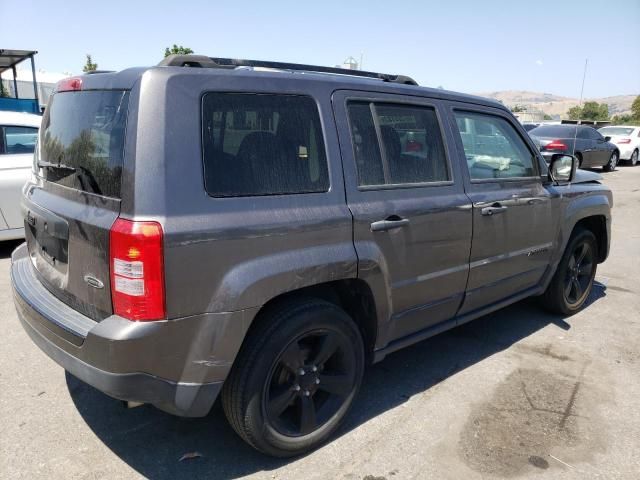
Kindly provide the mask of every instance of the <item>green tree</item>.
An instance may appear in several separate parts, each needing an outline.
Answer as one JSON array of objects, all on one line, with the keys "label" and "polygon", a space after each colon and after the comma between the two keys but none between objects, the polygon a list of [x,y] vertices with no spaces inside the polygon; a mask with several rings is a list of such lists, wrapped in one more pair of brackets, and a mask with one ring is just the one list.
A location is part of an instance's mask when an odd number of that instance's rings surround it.
[{"label": "green tree", "polygon": [[616,115],[611,118],[611,122],[614,124],[619,125],[632,124],[633,122],[634,124],[632,115],[624,114],[620,115]]},{"label": "green tree", "polygon": [[553,117],[547,114],[544,114],[543,120],[553,120]]},{"label": "green tree", "polygon": [[525,108],[527,107],[517,104],[511,108],[511,111],[515,113],[524,112],[528,109]]},{"label": "green tree", "polygon": [[632,104],[631,109],[632,114],[630,115],[634,118],[632,119],[639,120],[640,122],[640,95],[635,98],[635,99]]},{"label": "green tree", "polygon": [[585,102],[582,107],[578,106],[572,107],[567,113],[570,119],[575,120],[605,120],[609,119],[608,105],[604,103],[600,104],[596,102]]},{"label": "green tree", "polygon": [[567,116],[572,120],[576,120],[581,118],[582,114],[582,109],[579,105],[574,107],[570,108],[567,113]]},{"label": "green tree", "polygon": [[8,92],[5,88],[4,83],[3,85],[1,78],[0,81],[0,97],[7,97],[9,96]]},{"label": "green tree", "polygon": [[174,45],[171,48],[167,47],[165,49],[164,56],[166,57],[173,54],[192,54],[194,53],[192,49],[181,45],[172,44]]},{"label": "green tree", "polygon": [[83,68],[83,72],[86,73],[96,71],[98,67],[98,64],[92,62],[92,58],[90,54],[86,54],[86,62]]}]

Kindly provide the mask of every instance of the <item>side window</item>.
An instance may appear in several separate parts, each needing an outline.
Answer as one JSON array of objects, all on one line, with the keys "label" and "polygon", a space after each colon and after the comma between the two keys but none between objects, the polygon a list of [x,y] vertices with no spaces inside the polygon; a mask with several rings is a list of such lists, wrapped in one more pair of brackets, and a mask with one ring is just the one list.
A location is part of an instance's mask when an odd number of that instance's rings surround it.
[{"label": "side window", "polygon": [[208,93],[203,97],[203,156],[205,176],[205,187],[208,193],[215,197],[227,197],[326,192],[329,187],[328,168],[318,110],[313,98],[293,95]]},{"label": "side window", "polygon": [[449,180],[446,157],[442,137],[435,110],[429,107],[414,106],[384,103],[350,102],[348,108],[350,127],[360,186],[429,183]]},{"label": "side window", "polygon": [[4,149],[2,153],[10,154],[33,153],[34,151],[38,133],[38,129],[33,127],[11,126],[4,126],[4,141],[0,143],[4,143]]},{"label": "side window", "polygon": [[591,137],[592,138],[596,140],[604,140],[604,137],[596,130],[592,128],[589,128]]},{"label": "side window", "polygon": [[512,125],[506,120],[501,117],[488,114],[456,111],[455,116],[457,125],[464,123],[468,128],[464,131],[459,130],[470,174],[472,180],[499,178],[530,177],[536,175],[534,164],[534,156]]},{"label": "side window", "polygon": [[585,128],[582,128],[578,130],[577,134],[577,138],[584,139],[591,139],[593,138],[589,135],[589,131]]}]

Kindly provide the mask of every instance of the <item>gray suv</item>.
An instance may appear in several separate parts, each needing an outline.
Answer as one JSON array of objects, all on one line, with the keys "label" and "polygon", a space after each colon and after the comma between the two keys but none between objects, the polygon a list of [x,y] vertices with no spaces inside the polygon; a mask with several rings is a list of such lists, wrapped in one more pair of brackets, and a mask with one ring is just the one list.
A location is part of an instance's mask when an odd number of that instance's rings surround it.
[{"label": "gray suv", "polygon": [[69,78],[60,82],[43,118],[32,176],[22,193],[26,240],[12,255],[11,275],[16,307],[23,327],[38,347],[76,377],[117,399],[150,404],[178,416],[206,416],[219,394],[226,414],[235,431],[254,448],[274,456],[294,456],[319,445],[334,432],[354,401],[367,363],[381,361],[387,354],[522,299],[542,294],[545,306],[565,316],[580,310],[591,290],[597,264],[607,259],[609,247],[612,195],[593,173],[577,171],[575,157],[557,154],[548,166],[510,111],[492,100],[420,87],[408,77],[301,65],[174,55],[157,66]]}]

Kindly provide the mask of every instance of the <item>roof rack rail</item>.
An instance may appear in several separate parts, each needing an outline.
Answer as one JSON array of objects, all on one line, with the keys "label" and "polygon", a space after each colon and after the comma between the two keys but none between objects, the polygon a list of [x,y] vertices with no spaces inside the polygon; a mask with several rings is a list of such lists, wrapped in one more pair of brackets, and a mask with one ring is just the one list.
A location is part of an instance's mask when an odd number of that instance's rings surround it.
[{"label": "roof rack rail", "polygon": [[211,68],[225,68],[232,69],[238,67],[257,67],[296,71],[303,71],[354,76],[377,79],[387,82],[397,83],[411,85],[418,85],[418,83],[410,77],[402,75],[396,75],[374,72],[303,64],[267,61],[210,57],[199,55],[170,55],[161,61],[157,66],[169,66]]},{"label": "roof rack rail", "polygon": [[91,70],[93,71],[84,72],[84,75],[100,74],[105,73],[113,73],[116,71],[112,70]]}]

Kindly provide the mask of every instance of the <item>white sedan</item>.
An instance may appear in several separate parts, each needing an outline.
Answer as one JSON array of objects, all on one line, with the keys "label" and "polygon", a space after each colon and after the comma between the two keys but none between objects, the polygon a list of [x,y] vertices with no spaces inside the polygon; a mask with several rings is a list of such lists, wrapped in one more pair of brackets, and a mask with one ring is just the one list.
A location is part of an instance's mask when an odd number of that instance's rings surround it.
[{"label": "white sedan", "polygon": [[608,126],[599,129],[598,131],[605,137],[609,136],[611,138],[610,142],[615,144],[618,148],[620,152],[620,160],[629,161],[632,166],[634,166],[638,163],[640,152],[640,127],[636,126]]},{"label": "white sedan", "polygon": [[33,154],[41,121],[41,116],[25,113],[0,111],[0,241],[20,238],[24,237],[24,225],[20,207],[21,190],[27,179],[29,178],[33,163]]}]

